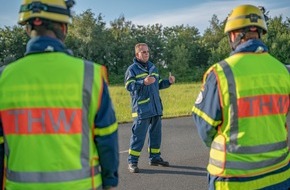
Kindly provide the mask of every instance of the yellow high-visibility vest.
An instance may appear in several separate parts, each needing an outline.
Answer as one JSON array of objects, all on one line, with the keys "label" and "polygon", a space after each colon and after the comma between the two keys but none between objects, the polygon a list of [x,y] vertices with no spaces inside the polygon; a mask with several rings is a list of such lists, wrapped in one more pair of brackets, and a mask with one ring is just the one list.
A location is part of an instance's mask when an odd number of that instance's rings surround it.
[{"label": "yellow high-visibility vest", "polygon": [[6,177],[5,182],[6,189],[44,190],[59,189],[63,190],[80,189],[95,189],[102,186],[102,181],[99,169],[98,153],[94,144],[94,119],[97,112],[102,91],[103,78],[104,76],[102,66],[97,64],[92,63],[58,52],[51,53],[32,54],[21,59],[9,65],[2,71],[0,81],[0,114],[4,132],[5,146],[5,157]]},{"label": "yellow high-visibility vest", "polygon": [[[247,177],[261,175],[278,169],[289,164],[289,151],[287,143],[287,134],[286,117],[289,107],[290,81],[288,72],[284,65],[267,53],[256,54],[252,53],[246,54],[236,54],[213,66],[206,73],[204,77],[206,79],[207,75],[210,71],[214,72],[217,78],[223,117],[223,122],[219,125],[217,134],[214,138],[213,142],[211,146],[209,163],[207,169],[211,175],[226,177]],[[285,180],[290,175],[288,170],[276,178],[278,180]]]}]

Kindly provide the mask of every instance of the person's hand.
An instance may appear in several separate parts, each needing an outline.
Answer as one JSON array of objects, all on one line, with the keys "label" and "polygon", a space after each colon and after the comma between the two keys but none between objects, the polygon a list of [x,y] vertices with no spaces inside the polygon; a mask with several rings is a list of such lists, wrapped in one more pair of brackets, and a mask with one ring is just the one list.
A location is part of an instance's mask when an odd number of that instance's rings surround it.
[{"label": "person's hand", "polygon": [[144,83],[145,85],[149,85],[155,82],[156,79],[153,77],[149,75],[144,79]]},{"label": "person's hand", "polygon": [[170,84],[176,83],[175,82],[175,78],[172,74],[171,76],[171,72],[169,72],[169,80]]}]

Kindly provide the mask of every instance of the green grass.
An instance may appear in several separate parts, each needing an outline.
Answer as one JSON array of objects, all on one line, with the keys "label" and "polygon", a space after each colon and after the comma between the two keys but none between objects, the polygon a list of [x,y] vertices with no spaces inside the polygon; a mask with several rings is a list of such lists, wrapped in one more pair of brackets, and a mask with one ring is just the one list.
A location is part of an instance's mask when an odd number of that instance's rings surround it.
[{"label": "green grass", "polygon": [[[197,96],[200,90],[201,83],[192,83],[190,84],[175,84],[170,87],[166,89],[160,90],[160,95],[162,100],[163,106],[163,118],[169,118],[174,117],[187,116],[191,115],[191,110]],[[122,86],[110,86],[109,88],[111,97],[115,110],[118,122],[121,123],[130,122],[132,121],[131,112],[131,100],[129,92]]]}]

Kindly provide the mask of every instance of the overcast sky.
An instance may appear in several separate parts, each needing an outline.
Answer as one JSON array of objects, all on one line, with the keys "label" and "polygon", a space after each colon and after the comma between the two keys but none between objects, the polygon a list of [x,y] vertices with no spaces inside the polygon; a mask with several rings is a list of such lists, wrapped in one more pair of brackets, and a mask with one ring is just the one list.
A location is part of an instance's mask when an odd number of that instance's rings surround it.
[{"label": "overcast sky", "polygon": [[[164,26],[186,25],[193,26],[199,29],[202,34],[205,28],[209,27],[209,22],[215,13],[220,21],[224,20],[231,10],[238,5],[245,4],[250,4],[258,6],[260,5],[265,7],[269,12],[270,17],[278,16],[282,15],[284,19],[290,18],[290,0],[142,0],[83,0],[76,0],[76,5],[72,8],[78,15],[88,9],[90,9],[96,16],[101,13],[108,26],[109,22],[119,18],[122,14],[127,21],[132,21],[133,24],[148,25],[148,24],[152,25],[158,23]],[[17,25],[18,13],[22,0],[0,0],[1,4],[0,9],[0,27],[9,26]]]}]

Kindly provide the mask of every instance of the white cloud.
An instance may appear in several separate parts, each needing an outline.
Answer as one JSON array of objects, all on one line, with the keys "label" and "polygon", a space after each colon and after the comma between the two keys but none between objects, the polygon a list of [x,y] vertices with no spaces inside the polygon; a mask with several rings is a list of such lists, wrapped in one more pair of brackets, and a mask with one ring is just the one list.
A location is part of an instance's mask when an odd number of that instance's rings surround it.
[{"label": "white cloud", "polygon": [[[223,21],[231,10],[235,7],[241,4],[241,1],[217,1],[219,2],[209,1],[211,2],[204,3],[199,5],[181,9],[171,10],[160,12],[156,14],[150,13],[146,14],[127,19],[133,22],[131,23],[142,25],[150,25],[158,23],[164,26],[171,26],[182,25],[182,24],[196,27],[202,32],[209,26],[209,22],[215,13],[220,21]],[[258,6],[261,5],[265,7],[266,9],[270,11],[270,16],[277,16],[281,14],[284,16],[282,17],[290,16],[290,7],[289,2],[286,7],[282,5],[278,5],[283,7],[274,7],[274,5],[277,6],[277,2],[273,4],[266,2],[262,2],[251,0],[249,1],[242,1],[242,4],[250,4]]]},{"label": "white cloud", "polygon": [[[170,9],[161,9],[156,12],[148,11],[148,14],[140,14],[137,16],[131,17],[125,16],[126,20],[132,21],[133,24],[146,25],[152,25],[158,23],[164,26],[186,25],[193,26],[199,29],[201,33],[209,26],[209,22],[215,13],[220,21],[224,20],[228,14],[232,9],[238,5],[243,4],[263,5],[269,12],[271,17],[282,15],[283,18],[290,17],[290,4],[289,0],[270,1],[268,0],[236,0],[232,1],[228,0],[204,0],[204,2],[200,4],[192,0],[192,5],[185,8],[177,9],[179,8],[168,10]],[[18,15],[14,12],[7,12],[3,11],[0,15],[0,27],[17,25],[17,19]],[[108,12],[105,19],[108,23],[116,18],[111,18],[115,14]],[[10,4],[15,10],[18,9],[18,4],[14,3],[15,4]],[[111,20],[106,20],[107,16]]]}]

